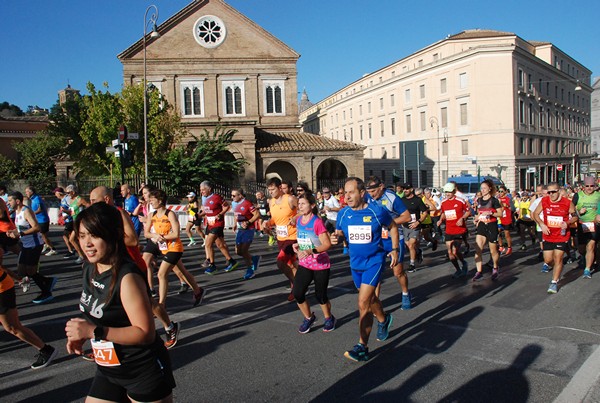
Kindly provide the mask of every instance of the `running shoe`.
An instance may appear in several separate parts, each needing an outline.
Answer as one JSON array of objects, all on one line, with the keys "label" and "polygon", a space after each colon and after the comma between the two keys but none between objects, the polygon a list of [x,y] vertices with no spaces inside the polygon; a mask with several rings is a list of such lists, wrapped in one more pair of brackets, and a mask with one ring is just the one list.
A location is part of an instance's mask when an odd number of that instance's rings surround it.
[{"label": "running shoe", "polygon": [[187,245],[188,246],[193,246],[197,244],[192,238]]},{"label": "running shoe", "polygon": [[268,244],[270,246],[271,246],[275,245],[276,241],[276,240],[272,235],[269,237]]},{"label": "running shoe", "polygon": [[230,272],[234,270],[238,267],[239,263],[235,261],[232,259],[230,259],[227,266],[224,269],[225,272]]},{"label": "running shoe", "polygon": [[42,254],[46,254],[44,253],[48,252],[49,248],[47,244],[44,244],[43,248],[41,252]]},{"label": "running shoe", "polygon": [[521,251],[525,251],[527,248],[525,244],[524,244],[522,245],[521,245],[520,249]]},{"label": "running shoe", "polygon": [[50,249],[49,251],[45,253],[45,256],[52,256],[57,254],[58,252],[54,249]]},{"label": "running shoe", "polygon": [[83,257],[79,256],[78,257],[75,262],[77,264],[83,264],[84,261]]},{"label": "running shoe", "polygon": [[392,324],[393,320],[393,319],[392,315],[388,313],[389,314],[385,314],[385,318],[384,322],[378,322],[377,327],[378,325],[377,334],[377,339],[378,341],[382,341],[386,340],[389,336],[389,330]]},{"label": "running shoe", "polygon": [[308,333],[311,329],[312,326],[316,320],[314,313],[311,313],[311,315],[309,318],[305,318],[300,326],[299,325],[298,331],[299,333],[304,334]]},{"label": "running shoe", "polygon": [[21,285],[23,292],[23,293],[27,293],[29,291],[31,284],[30,278],[26,276],[22,278]]},{"label": "running shoe", "polygon": [[550,268],[548,267],[550,266],[546,263],[545,262],[542,266],[541,273],[548,273]]},{"label": "running shoe", "polygon": [[172,322],[173,326],[171,330],[166,330],[167,342],[166,340],[164,344],[167,349],[170,349],[176,345],[178,340],[178,336],[180,331],[180,326],[178,322]]},{"label": "running shoe", "polygon": [[423,261],[423,252],[421,248],[417,249],[417,263],[422,263]]},{"label": "running shoe", "polygon": [[50,293],[42,293],[32,300],[32,303],[37,304],[41,304],[49,302],[53,300],[54,298],[52,294]]},{"label": "running shoe", "polygon": [[491,280],[493,281],[497,280],[499,273],[499,269],[497,268],[493,268],[492,273]]},{"label": "running shoe", "polygon": [[438,247],[438,242],[439,241],[435,240],[434,241],[431,248],[432,251],[436,251]]},{"label": "running shoe", "polygon": [[84,353],[79,356],[85,361],[92,362],[96,361],[93,353]]},{"label": "running shoe", "polygon": [[411,297],[410,293],[406,295],[404,294],[402,294],[402,300],[401,309],[404,310],[410,310],[412,307],[411,301]]},{"label": "running shoe", "polygon": [[498,249],[501,254],[504,252],[505,248],[502,246],[501,245]]},{"label": "running shoe", "polygon": [[512,253],[512,247],[508,247],[504,249],[506,250],[505,251],[504,256],[510,256]]},{"label": "running shoe", "polygon": [[417,270],[414,264],[409,264],[408,273],[413,273],[417,271]]},{"label": "running shoe", "polygon": [[201,247],[205,247],[206,245],[206,241],[204,238],[201,246]]},{"label": "running shoe", "polygon": [[464,277],[462,276],[462,272],[459,268],[459,270],[456,270],[454,274],[453,272],[452,278],[457,279],[462,278],[460,277]]},{"label": "running shoe", "polygon": [[369,358],[368,353],[368,347],[366,347],[360,343],[358,343],[358,344],[354,346],[352,350],[349,350],[344,353],[344,356],[349,359],[356,362],[364,361],[368,361]]},{"label": "running shoe", "polygon": [[334,330],[335,328],[336,323],[336,319],[332,314],[329,318],[325,318],[324,322],[323,331],[324,332],[330,332]]},{"label": "running shoe", "polygon": [[479,272],[478,270],[472,280],[473,282],[474,280],[474,282],[479,280],[483,278],[482,272]]},{"label": "running shoe", "polygon": [[213,275],[217,270],[216,266],[214,264],[210,264],[205,270],[204,273],[206,274]]},{"label": "running shoe", "polygon": [[592,278],[591,274],[591,270],[588,268],[586,268],[584,269],[583,278],[587,279],[591,279]]},{"label": "running shoe", "polygon": [[205,288],[199,287],[199,293],[195,294],[194,295],[193,302],[194,300],[193,307],[195,307],[200,306],[206,294]]},{"label": "running shoe", "polygon": [[253,256],[252,259],[252,266],[254,271],[257,271],[259,268],[261,260],[261,256]]},{"label": "running shoe", "polygon": [[187,283],[181,283],[180,288],[178,291],[179,296],[180,295],[186,293],[189,289],[189,287]]},{"label": "running shoe", "polygon": [[254,266],[251,266],[247,268],[246,272],[243,277],[244,280],[248,280],[254,277],[255,275],[255,271]]},{"label": "running shoe", "polygon": [[152,298],[156,298],[158,296],[156,290],[153,288],[151,291],[151,296]]},{"label": "running shoe", "polygon": [[552,281],[549,285],[547,292],[549,294],[556,294],[558,291],[558,287],[557,283],[553,282]]},{"label": "running shoe", "polygon": [[48,280],[50,280],[49,293],[53,292],[54,289],[58,280],[56,277],[52,277]]},{"label": "running shoe", "polygon": [[46,345],[48,350],[47,352],[40,350],[36,357],[36,361],[30,366],[33,370],[43,368],[49,365],[52,360],[54,359],[58,352],[55,348],[49,345]]},{"label": "running shoe", "polygon": [[209,260],[207,258],[201,265],[202,268],[206,268],[210,266],[211,264]]},{"label": "running shoe", "polygon": [[65,253],[63,256],[64,259],[69,259],[76,255],[77,254],[73,251],[72,251]]}]

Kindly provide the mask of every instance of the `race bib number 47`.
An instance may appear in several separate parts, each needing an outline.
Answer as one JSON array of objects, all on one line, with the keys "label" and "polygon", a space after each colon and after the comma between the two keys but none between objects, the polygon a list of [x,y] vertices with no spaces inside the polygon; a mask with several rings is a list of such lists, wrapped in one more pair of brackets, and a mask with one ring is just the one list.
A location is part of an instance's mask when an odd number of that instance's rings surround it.
[{"label": "race bib number 47", "polygon": [[348,228],[349,242],[355,244],[369,244],[372,240],[372,235],[371,226],[367,225],[349,225]]},{"label": "race bib number 47", "polygon": [[92,347],[95,361],[98,365],[103,366],[120,366],[121,364],[117,356],[113,343],[108,341],[99,341],[91,340]]}]

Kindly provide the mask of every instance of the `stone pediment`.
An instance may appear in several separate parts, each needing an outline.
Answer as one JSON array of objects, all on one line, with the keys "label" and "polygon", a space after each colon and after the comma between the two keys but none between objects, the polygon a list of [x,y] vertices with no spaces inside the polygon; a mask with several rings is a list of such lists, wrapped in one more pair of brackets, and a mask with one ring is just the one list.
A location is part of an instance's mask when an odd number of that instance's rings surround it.
[{"label": "stone pediment", "polygon": [[[189,60],[197,63],[203,59],[214,62],[221,58],[225,63],[240,59],[251,60],[297,60],[300,55],[268,32],[221,0],[206,0],[202,1],[194,1],[164,22],[158,25],[159,38],[151,38],[147,34],[146,43],[147,58],[155,60]],[[217,46],[213,48],[207,48],[200,45],[194,38],[194,27],[199,18],[205,16],[214,16],[219,18],[225,26],[226,32],[225,39]],[[143,37],[140,40],[117,56],[123,62],[143,58]]]}]

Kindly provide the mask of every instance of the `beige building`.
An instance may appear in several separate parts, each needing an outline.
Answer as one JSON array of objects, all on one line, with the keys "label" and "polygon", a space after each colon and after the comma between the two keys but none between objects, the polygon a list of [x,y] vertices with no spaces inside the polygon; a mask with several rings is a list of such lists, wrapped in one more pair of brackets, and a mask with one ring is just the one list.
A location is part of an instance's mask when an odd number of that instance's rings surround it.
[{"label": "beige building", "polygon": [[[363,170],[363,146],[301,133],[298,119],[297,60],[301,55],[221,0],[205,0],[193,2],[158,26],[159,38],[146,37],[146,51],[147,81],[158,89],[164,97],[180,111],[183,123],[190,132],[197,135],[205,129],[212,131],[218,124],[239,130],[230,149],[234,157],[247,159],[248,164],[239,180],[244,184],[256,181],[262,181],[273,174],[292,181],[304,180],[317,186],[313,179],[316,175],[318,180],[337,180],[349,174],[361,174]],[[143,82],[144,72],[144,43],[142,38],[118,56],[123,65],[124,80],[127,85]]]},{"label": "beige building", "polygon": [[557,168],[562,168],[569,183],[580,176],[582,162],[587,163],[591,155],[590,146],[590,70],[550,43],[525,40],[513,33],[484,30],[468,30],[446,38],[361,78],[301,112],[300,119],[304,131],[335,139],[357,142],[365,146],[365,175],[373,174],[383,177],[389,184],[393,180],[408,181],[421,186],[427,185],[442,186],[449,177],[464,174],[499,176],[512,189],[529,187],[557,179]]}]

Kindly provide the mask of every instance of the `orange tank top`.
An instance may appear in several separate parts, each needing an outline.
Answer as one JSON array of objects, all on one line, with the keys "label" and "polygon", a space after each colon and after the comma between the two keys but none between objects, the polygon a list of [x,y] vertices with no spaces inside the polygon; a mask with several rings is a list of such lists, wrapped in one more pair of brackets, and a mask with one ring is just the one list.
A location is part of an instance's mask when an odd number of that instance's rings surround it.
[{"label": "orange tank top", "polygon": [[6,205],[7,204],[2,201],[0,204],[1,208],[3,208],[4,212],[4,217],[0,218],[0,232],[7,232],[16,228],[15,225],[10,218],[10,214]]},{"label": "orange tank top", "polygon": [[0,266],[0,293],[2,293],[9,290],[14,287],[14,282],[12,278],[4,268]]},{"label": "orange tank top", "polygon": [[[172,233],[172,228],[171,223],[168,218],[168,214],[175,214],[168,210],[159,218],[157,212],[154,212],[151,219],[152,224],[152,228],[154,232],[160,235],[164,236]],[[170,252],[183,252],[183,245],[179,237],[174,240],[169,240],[165,242],[157,242],[159,248],[163,254]]]},{"label": "orange tank top", "polygon": [[276,200],[271,199],[270,208],[271,216],[276,226],[277,239],[280,241],[289,240],[297,240],[297,229],[295,225],[290,225],[291,219],[297,215],[297,209],[291,209],[289,205],[289,195],[285,194],[280,199],[280,203],[276,203]]}]

